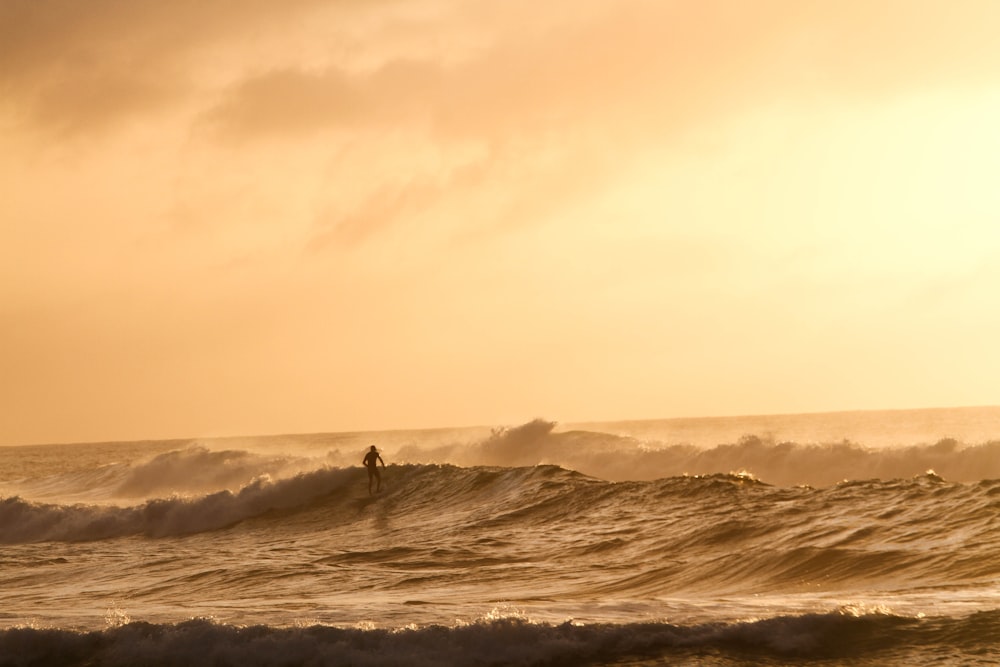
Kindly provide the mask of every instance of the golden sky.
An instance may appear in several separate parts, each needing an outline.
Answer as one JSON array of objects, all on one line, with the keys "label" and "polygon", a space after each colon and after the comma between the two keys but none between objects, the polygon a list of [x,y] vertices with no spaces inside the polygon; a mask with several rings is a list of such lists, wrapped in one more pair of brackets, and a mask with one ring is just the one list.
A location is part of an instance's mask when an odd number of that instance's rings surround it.
[{"label": "golden sky", "polygon": [[139,0],[0,0],[0,444],[515,423],[539,416],[560,421],[996,404],[1000,364],[1000,3],[993,0],[551,0],[261,0],[186,2]]}]

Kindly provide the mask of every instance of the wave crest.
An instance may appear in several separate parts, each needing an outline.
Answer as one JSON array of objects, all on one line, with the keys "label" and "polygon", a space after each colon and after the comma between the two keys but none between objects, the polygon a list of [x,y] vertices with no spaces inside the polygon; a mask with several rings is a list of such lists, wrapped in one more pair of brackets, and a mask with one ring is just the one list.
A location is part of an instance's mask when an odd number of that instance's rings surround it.
[{"label": "wave crest", "polygon": [[611,481],[644,481],[687,475],[703,476],[730,471],[739,471],[778,486],[830,486],[845,480],[884,479],[908,479],[930,470],[947,480],[966,481],[1000,478],[1000,440],[970,445],[947,437],[935,443],[883,448],[871,448],[846,440],[837,442],[804,444],[748,434],[733,442],[704,447],[687,444],[640,441],[630,437],[590,431],[556,431],[554,422],[537,419],[520,426],[493,430],[490,436],[476,443],[435,447],[403,446],[396,453],[396,459],[417,463],[452,463],[465,466],[489,465],[518,466],[552,464]]},{"label": "wave crest", "polygon": [[147,497],[171,493],[193,493],[224,489],[239,489],[261,475],[282,476],[292,470],[299,471],[299,463],[287,457],[264,456],[241,450],[222,450],[214,451],[198,444],[186,448],[165,452],[130,469],[113,493],[119,497]]},{"label": "wave crest", "polygon": [[272,510],[303,506],[319,498],[344,488],[353,477],[350,470],[325,468],[276,481],[262,476],[235,492],[224,490],[193,499],[176,497],[150,500],[139,506],[127,507],[76,504],[64,505],[31,502],[15,497],[0,500],[0,525],[4,526],[0,541],[7,544],[44,541],[87,541],[134,535],[158,537],[201,532],[223,528]]},{"label": "wave crest", "polygon": [[919,619],[884,612],[860,613],[837,612],[784,616],[746,622],[679,625],[662,622],[581,625],[569,621],[555,626],[515,617],[485,619],[456,627],[433,626],[398,630],[341,628],[319,625],[289,628],[262,626],[237,627],[196,619],[176,624],[131,623],[98,632],[17,628],[0,631],[0,655],[18,655],[18,664],[100,664],[109,667],[142,664],[226,665],[321,664],[383,665],[388,664],[431,665],[569,665],[603,664],[629,660],[683,660],[698,658],[700,664],[730,664],[731,659],[743,661],[850,659],[879,655],[880,664],[919,664],[929,651],[938,659],[965,665],[996,649],[994,638],[1000,634],[1000,611],[982,612],[961,618],[942,617]]}]

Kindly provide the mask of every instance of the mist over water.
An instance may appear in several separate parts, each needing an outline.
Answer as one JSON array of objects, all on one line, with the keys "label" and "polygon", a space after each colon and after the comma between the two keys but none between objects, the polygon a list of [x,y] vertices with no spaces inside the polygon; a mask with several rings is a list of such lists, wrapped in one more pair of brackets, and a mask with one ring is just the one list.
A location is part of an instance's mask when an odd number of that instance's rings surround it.
[{"label": "mist over water", "polygon": [[[0,585],[6,602],[0,613],[0,664],[284,664],[282,660],[336,664],[660,664],[757,665],[821,659],[837,664],[908,665],[931,653],[947,665],[990,664],[999,658],[1000,444],[986,434],[1000,432],[1000,409],[979,409],[562,425],[540,419],[509,427],[0,448]],[[387,463],[382,493],[369,496],[360,458],[375,443]]]},{"label": "mist over water", "polygon": [[945,478],[961,482],[1000,477],[1000,440],[987,439],[986,433],[1000,431],[1000,408],[981,408],[940,411],[900,411],[877,413],[841,413],[819,416],[804,415],[592,424],[566,429],[542,418],[516,427],[494,429],[491,435],[471,444],[454,444],[429,447],[415,444],[402,447],[395,453],[399,459],[417,462],[451,462],[463,465],[497,465],[514,466],[553,464],[612,481],[648,480],[681,475],[747,472],[768,483],[784,486],[801,485],[825,486],[846,480],[908,478],[931,470]]}]

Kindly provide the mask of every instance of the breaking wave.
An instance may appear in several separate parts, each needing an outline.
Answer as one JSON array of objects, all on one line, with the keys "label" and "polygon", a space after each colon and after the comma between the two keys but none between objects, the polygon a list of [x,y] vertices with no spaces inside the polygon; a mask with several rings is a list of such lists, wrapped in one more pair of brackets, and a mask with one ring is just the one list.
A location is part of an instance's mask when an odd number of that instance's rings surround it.
[{"label": "breaking wave", "polygon": [[[789,589],[808,581],[828,586],[883,581],[902,576],[932,584],[958,581],[981,582],[1000,576],[995,525],[1000,508],[1000,480],[961,484],[928,472],[910,479],[853,481],[824,488],[770,486],[745,473],[673,477],[646,482],[608,482],[554,466],[514,468],[406,464],[386,468],[386,490],[370,498],[360,468],[324,468],[278,480],[258,478],[236,491],[224,490],[193,498],[174,497],[150,500],[135,506],[35,503],[16,497],[0,500],[0,544],[48,541],[94,541],[135,535],[156,538],[227,529],[248,520],[264,531],[330,529],[366,519],[369,506],[386,516],[401,517],[429,532],[460,526],[469,534],[495,535],[511,529],[535,542],[533,557],[545,562],[559,562],[569,556],[615,562],[624,567],[620,576],[606,577],[589,592],[597,596],[620,594],[655,596],[679,590]],[[410,558],[417,563],[462,558],[460,549],[431,553],[433,540],[415,538]],[[595,535],[578,546],[541,535]]]},{"label": "breaking wave", "polygon": [[275,481],[267,477],[259,477],[235,492],[223,490],[196,498],[175,497],[149,500],[140,505],[131,507],[79,504],[68,505],[30,502],[18,497],[0,499],[0,544],[46,541],[82,541],[106,539],[134,535],[161,537],[208,531],[226,527],[273,510],[298,507],[343,489],[352,477],[349,470],[325,468]]},{"label": "breaking wave", "polygon": [[742,622],[677,625],[666,622],[584,625],[567,622],[556,625],[532,622],[523,618],[487,618],[465,625],[396,629],[362,629],[321,626],[279,628],[263,625],[237,627],[200,619],[174,624],[131,623],[92,633],[50,629],[16,628],[0,631],[0,667],[19,665],[101,665],[111,667],[146,664],[198,666],[323,665],[533,665],[662,664],[667,661],[696,659],[702,665],[762,664],[772,661],[850,660],[855,665],[897,665],[924,664],[930,655],[943,664],[988,665],[1000,655],[994,638],[1000,635],[1000,611],[979,612],[966,617],[911,618],[884,611],[865,612],[846,607],[829,613],[783,616]]},{"label": "breaking wave", "polygon": [[555,422],[535,420],[517,427],[497,429],[487,439],[468,445],[460,444],[435,447],[410,446],[401,448],[396,454],[397,459],[415,462],[449,462],[464,465],[524,466],[542,464],[553,464],[612,481],[647,480],[684,475],[701,475],[746,470],[774,485],[789,486],[799,485],[828,486],[845,480],[910,478],[929,469],[950,480],[969,481],[1000,478],[1000,440],[970,445],[949,437],[930,444],[872,448],[851,441],[805,444],[777,441],[748,433],[734,442],[709,447],[645,441],[607,433],[576,430],[558,433]]}]

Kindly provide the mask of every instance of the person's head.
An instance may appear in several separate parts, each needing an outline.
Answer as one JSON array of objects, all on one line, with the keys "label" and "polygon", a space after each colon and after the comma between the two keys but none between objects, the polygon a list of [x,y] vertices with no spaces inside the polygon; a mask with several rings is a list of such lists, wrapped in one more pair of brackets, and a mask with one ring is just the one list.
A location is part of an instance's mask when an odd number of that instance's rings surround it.
[{"label": "person's head", "polygon": [[377,450],[375,445],[373,445],[370,447],[370,451],[372,452],[376,452],[379,450]]}]

